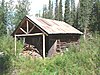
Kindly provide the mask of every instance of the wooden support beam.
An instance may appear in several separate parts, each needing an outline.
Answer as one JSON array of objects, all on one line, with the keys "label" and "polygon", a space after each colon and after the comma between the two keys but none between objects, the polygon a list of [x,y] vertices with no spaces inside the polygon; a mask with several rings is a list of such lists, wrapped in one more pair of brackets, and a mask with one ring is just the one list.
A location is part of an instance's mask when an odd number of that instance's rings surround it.
[{"label": "wooden support beam", "polygon": [[38,26],[33,22],[28,19],[29,23],[30,22],[36,27],[40,30],[47,36],[49,35]]},{"label": "wooden support beam", "polygon": [[43,33],[43,58],[45,58],[45,35]]},{"label": "wooden support beam", "polygon": [[33,26],[28,33],[32,32],[32,31],[34,28],[34,26]]},{"label": "wooden support beam", "polygon": [[25,34],[15,35],[18,36],[34,36],[43,35],[43,33],[35,33],[33,34]]},{"label": "wooden support beam", "polygon": [[15,36],[15,57],[16,55],[16,34]]},{"label": "wooden support beam", "polygon": [[25,44],[25,37],[23,37],[23,44]]},{"label": "wooden support beam", "polygon": [[28,21],[26,21],[27,23],[27,34],[29,31],[29,25]]},{"label": "wooden support beam", "polygon": [[26,34],[28,33],[22,28],[19,29],[24,32]]}]

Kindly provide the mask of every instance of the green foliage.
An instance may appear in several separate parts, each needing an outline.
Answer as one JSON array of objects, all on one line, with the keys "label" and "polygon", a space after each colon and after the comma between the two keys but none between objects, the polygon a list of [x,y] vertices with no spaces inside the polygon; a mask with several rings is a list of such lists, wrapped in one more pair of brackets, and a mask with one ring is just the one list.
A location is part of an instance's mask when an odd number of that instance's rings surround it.
[{"label": "green foliage", "polygon": [[6,32],[6,16],[7,12],[6,7],[7,9],[6,5],[5,0],[2,0],[0,4],[0,35],[2,35],[6,34],[7,30]]},{"label": "green foliage", "polygon": [[78,23],[82,31],[85,31],[86,29],[86,32],[89,25],[89,21],[90,15],[92,11],[92,7],[93,5],[92,0],[85,0],[87,1],[83,0],[80,0],[80,1],[79,14],[78,12],[79,16],[78,14],[79,18],[78,16],[79,20]]},{"label": "green foliage", "polygon": [[75,45],[71,45],[68,51],[67,51],[62,55],[57,55],[54,57],[42,59],[33,59],[29,57],[27,57],[19,56],[19,52],[23,51],[22,50],[22,45],[20,41],[17,42],[17,55],[15,58],[14,53],[14,39],[10,36],[4,36],[0,37],[0,51],[2,51],[6,54],[5,55],[4,57],[0,57],[0,69],[3,67],[3,69],[1,70],[0,71],[2,71],[2,74],[7,75],[12,75],[10,74],[19,75],[49,75],[47,74],[52,75],[99,75],[100,73],[100,57],[99,59],[100,50],[99,52],[100,46],[100,35],[93,35],[93,37],[89,38],[85,41],[81,37],[80,43],[81,44],[77,46]]},{"label": "green foliage", "polygon": [[64,18],[64,22],[69,23],[70,19],[70,5],[69,0],[65,0],[65,7]]},{"label": "green foliage", "polygon": [[58,20],[61,21],[63,20],[62,11],[62,0],[60,0],[59,5],[58,16]]},{"label": "green foliage", "polygon": [[58,20],[58,0],[56,0],[55,9],[55,18],[53,19]]},{"label": "green foliage", "polygon": [[[8,35],[6,35],[1,37],[0,38],[0,52],[3,52],[3,54],[0,54],[0,75],[11,75],[11,74],[13,71],[14,67],[13,63],[15,59],[16,58],[14,54],[15,54],[14,49],[15,45],[14,47],[14,38]],[[19,40],[17,43],[17,56],[22,49],[22,44]]]},{"label": "green foliage", "polygon": [[42,17],[44,18],[48,18],[48,10],[46,5],[43,5],[43,12]]},{"label": "green foliage", "polygon": [[3,35],[9,33],[7,34],[11,34],[12,31],[14,31],[16,25],[17,26],[21,20],[24,16],[29,14],[29,9],[30,11],[29,6],[30,4],[28,0],[18,0],[18,1],[17,5],[13,5],[14,3],[14,1],[13,0],[9,0],[9,2],[4,1],[6,0],[1,0],[0,3],[0,35]]},{"label": "green foliage", "polygon": [[30,10],[29,8],[30,2],[27,0],[18,0],[18,5],[17,3],[15,10],[16,8],[15,12],[16,10],[15,14],[14,25],[16,25],[16,27],[25,16],[26,15],[28,15]]},{"label": "green foliage", "polygon": [[[17,71],[17,75],[49,75],[47,74],[52,75],[99,75],[100,73],[100,63],[99,65],[100,59],[99,57],[100,51],[99,52],[100,46],[100,38],[99,40],[100,36],[99,35],[95,35],[94,37],[87,39],[87,41],[85,41],[82,39],[81,38],[80,45],[78,46],[74,45],[70,46],[69,51],[67,51],[61,56],[62,55],[57,55],[54,57],[42,59],[34,59],[27,57],[26,58],[21,56],[17,55],[17,57],[12,57],[10,58],[13,65],[10,66],[14,66],[12,71],[13,72],[14,70]],[[20,49],[22,50],[20,45],[22,44],[19,44],[17,48],[19,49],[17,49],[20,53]],[[10,41],[9,39],[10,45],[10,46],[14,44],[10,42]],[[6,46],[5,50],[8,50]],[[10,55],[11,53],[13,51],[10,51]],[[8,43],[7,44],[9,47]]]},{"label": "green foliage", "polygon": [[50,1],[52,0],[49,0],[49,4],[48,11],[48,19],[53,19],[53,2]]},{"label": "green foliage", "polygon": [[[1,37],[0,38],[0,51],[5,53],[6,54],[10,55],[14,55],[14,49],[15,47],[14,38],[8,35],[6,35]],[[18,50],[19,52],[22,48],[22,44],[19,40],[17,43],[17,53],[19,53]]]},{"label": "green foliage", "polygon": [[7,27],[6,26],[7,31],[8,36],[9,35],[13,32],[15,28],[13,27],[15,27],[13,23],[14,23],[14,21],[15,15],[14,17],[15,9],[15,5],[12,4],[14,4],[14,0],[9,0],[9,2],[6,2],[7,8],[7,12],[6,17],[7,17],[6,21]]},{"label": "green foliage", "polygon": [[71,7],[70,16],[70,20],[69,24],[73,25],[73,27],[75,23],[74,23],[76,18],[76,14],[75,7],[75,0],[71,0]]},{"label": "green foliage", "polygon": [[0,55],[0,75],[4,75],[7,74],[7,75],[11,72],[8,71],[11,70],[12,64],[11,59],[10,61],[10,56],[6,54],[7,55],[3,54],[5,55]]},{"label": "green foliage", "polygon": [[94,0],[96,1],[92,1],[94,2],[93,5],[92,12],[90,18],[90,23],[89,27],[92,32],[100,31],[100,24],[99,26],[100,22],[99,18],[100,16],[100,1],[98,0]]},{"label": "green foliage", "polygon": [[[51,4],[51,0],[49,0],[49,4],[47,9],[47,5],[45,3],[43,6],[42,18],[53,19],[53,1]],[[38,15],[38,14],[37,13],[37,15]]]}]

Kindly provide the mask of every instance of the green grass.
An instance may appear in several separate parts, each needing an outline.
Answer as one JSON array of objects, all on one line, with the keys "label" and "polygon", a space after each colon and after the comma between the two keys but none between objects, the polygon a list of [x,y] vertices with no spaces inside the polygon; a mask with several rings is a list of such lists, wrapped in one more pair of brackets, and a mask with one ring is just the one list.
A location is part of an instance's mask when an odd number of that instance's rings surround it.
[{"label": "green grass", "polygon": [[[4,73],[2,74],[11,75],[13,71],[17,75],[100,75],[100,36],[98,35],[93,37],[91,38],[93,39],[89,39],[88,37],[87,41],[83,42],[85,41],[81,38],[80,42],[80,46],[71,45],[68,52],[67,50],[62,56],[60,55],[56,55],[55,57],[42,59],[36,59],[28,58],[28,57],[26,58],[18,55],[18,53],[22,50],[22,46],[21,42],[18,41],[17,44],[17,55],[15,58],[14,54],[13,49],[14,51],[14,40],[13,38],[9,36],[10,37],[6,37],[0,38],[0,42],[4,43],[3,44],[3,46],[0,45],[0,49],[5,52],[5,54],[9,56],[10,57],[5,60],[8,60],[9,58],[9,62],[6,62],[8,63],[10,62],[12,64],[9,64],[10,69],[8,70]],[[6,41],[4,40],[5,38],[6,40]],[[4,41],[1,40],[3,39]],[[4,66],[5,68],[5,65]]]}]

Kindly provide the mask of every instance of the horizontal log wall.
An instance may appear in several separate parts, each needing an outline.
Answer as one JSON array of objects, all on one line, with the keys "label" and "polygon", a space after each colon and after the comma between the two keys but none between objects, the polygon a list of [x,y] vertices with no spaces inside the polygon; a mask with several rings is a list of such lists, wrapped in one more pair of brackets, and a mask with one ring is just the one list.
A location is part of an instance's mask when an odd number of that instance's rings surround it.
[{"label": "horizontal log wall", "polygon": [[48,40],[49,44],[48,48],[48,52],[47,56],[51,57],[52,56],[56,54],[54,53],[61,52],[60,50],[65,50],[68,46],[69,48],[70,43],[73,43],[78,42],[78,41],[80,37],[80,35],[49,35],[49,39]]}]

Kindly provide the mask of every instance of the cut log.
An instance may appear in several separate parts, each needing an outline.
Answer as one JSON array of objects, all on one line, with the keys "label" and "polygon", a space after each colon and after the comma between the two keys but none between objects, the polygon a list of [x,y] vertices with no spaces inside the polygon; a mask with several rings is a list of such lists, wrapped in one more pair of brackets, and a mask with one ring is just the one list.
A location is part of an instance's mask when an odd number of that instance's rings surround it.
[{"label": "cut log", "polygon": [[25,44],[23,49],[22,53],[19,54],[26,57],[38,58],[42,58],[42,57],[39,53],[38,49],[33,45]]}]

